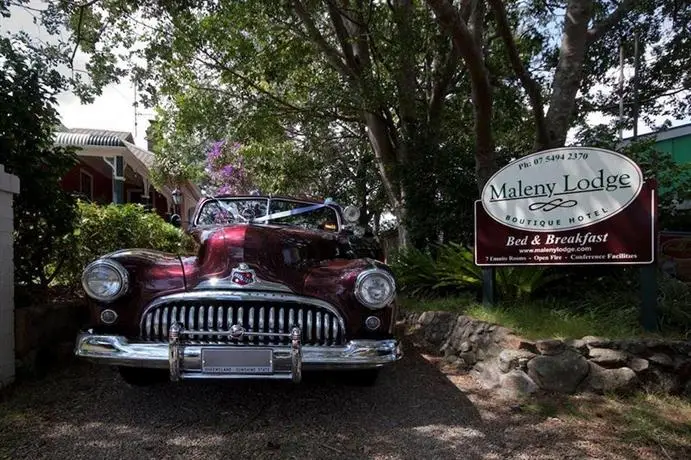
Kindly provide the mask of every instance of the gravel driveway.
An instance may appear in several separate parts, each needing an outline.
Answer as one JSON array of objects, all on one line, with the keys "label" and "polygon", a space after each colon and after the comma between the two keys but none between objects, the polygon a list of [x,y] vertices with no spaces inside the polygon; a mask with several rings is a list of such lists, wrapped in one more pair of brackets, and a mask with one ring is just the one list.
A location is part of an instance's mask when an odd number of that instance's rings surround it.
[{"label": "gravel driveway", "polygon": [[[332,459],[337,458],[416,459],[457,458],[591,458],[594,452],[586,439],[550,420],[532,422],[511,412],[508,405],[495,403],[487,394],[465,390],[414,351],[408,350],[405,359],[383,372],[376,386],[363,388],[340,385],[336,379],[316,379],[297,386],[279,382],[187,382],[140,389],[122,384],[117,373],[108,368],[81,362],[41,380],[18,384],[11,390],[0,394],[0,458],[100,459],[195,458],[211,459],[268,458]],[[603,445],[600,458],[631,458],[638,456],[634,452],[614,451]]]}]

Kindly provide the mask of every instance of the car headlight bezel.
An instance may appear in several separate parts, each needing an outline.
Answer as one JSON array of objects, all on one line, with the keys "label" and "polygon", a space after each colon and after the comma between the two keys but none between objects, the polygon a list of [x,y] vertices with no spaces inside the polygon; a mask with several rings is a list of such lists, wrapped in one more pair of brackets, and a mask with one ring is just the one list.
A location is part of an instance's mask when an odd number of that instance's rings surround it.
[{"label": "car headlight bezel", "polygon": [[[114,260],[108,259],[99,259],[87,265],[82,274],[82,287],[88,296],[96,300],[103,302],[111,302],[117,299],[127,292],[129,285],[129,275],[126,269],[121,264]],[[96,269],[104,269],[113,271],[118,276],[120,285],[115,293],[107,296],[101,295],[93,291],[89,285],[89,275],[93,274]]]},{"label": "car headlight bezel", "polygon": [[[384,308],[390,304],[394,299],[396,295],[396,284],[392,275],[387,271],[377,268],[373,268],[362,272],[357,276],[354,288],[355,296],[360,303],[366,307],[373,310],[379,310]],[[374,276],[383,278],[390,286],[390,294],[385,298],[378,302],[372,302],[367,300],[363,295],[363,287],[368,278]]]}]

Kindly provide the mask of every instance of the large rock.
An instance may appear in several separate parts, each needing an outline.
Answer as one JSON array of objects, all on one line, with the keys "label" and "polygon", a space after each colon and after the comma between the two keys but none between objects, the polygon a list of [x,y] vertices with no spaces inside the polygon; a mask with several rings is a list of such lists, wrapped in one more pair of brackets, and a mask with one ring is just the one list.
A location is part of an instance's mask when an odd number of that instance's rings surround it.
[{"label": "large rock", "polygon": [[611,345],[612,341],[609,339],[600,337],[592,336],[586,336],[581,339],[584,343],[590,347],[607,347]]},{"label": "large rock", "polygon": [[509,334],[506,338],[505,345],[510,348],[520,350],[526,350],[538,354],[536,343],[533,341],[522,338],[513,334]]},{"label": "large rock", "polygon": [[455,323],[457,315],[449,312],[439,311],[429,311],[421,314],[416,322],[416,335],[434,348],[440,347],[445,342]]},{"label": "large rock", "polygon": [[566,346],[574,349],[585,356],[587,356],[589,350],[587,345],[583,340],[579,339],[570,339],[572,340],[567,340],[565,343]]},{"label": "large rock", "polygon": [[531,359],[528,363],[528,374],[539,387],[545,390],[566,393],[573,393],[589,372],[589,365],[587,360],[577,352],[571,350],[567,350],[559,355],[553,356],[541,355]]},{"label": "large rock", "polygon": [[535,354],[529,351],[525,350],[504,349],[498,356],[499,368],[502,372],[508,373],[513,369],[518,369],[523,370],[527,369],[527,365],[528,361],[536,356]]},{"label": "large rock", "polygon": [[524,372],[520,370],[512,370],[511,372],[504,374],[500,377],[500,388],[499,393],[503,396],[513,399],[518,399],[535,393],[539,388],[531,378]]},{"label": "large rock", "polygon": [[628,340],[622,340],[620,344],[620,349],[621,349],[635,355],[645,354],[647,347],[644,342],[644,341],[636,339],[630,339]]},{"label": "large rock", "polygon": [[589,352],[590,361],[604,367],[619,367],[624,366],[627,362],[629,357],[626,352],[604,348],[591,348]]},{"label": "large rock", "polygon": [[674,367],[674,362],[670,356],[666,354],[662,353],[656,353],[648,358],[650,362],[665,367],[670,368]]},{"label": "large rock", "polygon": [[637,373],[646,371],[649,367],[649,361],[645,359],[636,357],[630,360],[628,364],[628,367],[635,371]]},{"label": "large rock", "polygon": [[450,331],[446,340],[441,348],[442,352],[453,349],[453,353],[458,354],[463,357],[462,353],[473,353],[477,361],[496,357],[503,348],[502,344],[510,330],[506,328],[485,322],[472,319],[464,315],[459,315],[456,319]]},{"label": "large rock", "polygon": [[598,393],[614,392],[619,393],[631,391],[635,388],[638,382],[636,374],[632,369],[625,367],[614,369],[607,369],[595,363],[591,362],[588,376],[584,383],[585,389]]},{"label": "large rock", "polygon": [[540,354],[545,355],[556,355],[561,353],[565,350],[564,344],[562,341],[554,339],[549,339],[545,340],[540,340],[536,342],[536,347]]}]

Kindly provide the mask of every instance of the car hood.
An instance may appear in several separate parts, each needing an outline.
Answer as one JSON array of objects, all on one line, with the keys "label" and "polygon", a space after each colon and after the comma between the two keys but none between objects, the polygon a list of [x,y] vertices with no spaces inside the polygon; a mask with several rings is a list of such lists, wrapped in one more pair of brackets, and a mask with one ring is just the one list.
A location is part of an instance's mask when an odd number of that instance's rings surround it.
[{"label": "car hood", "polygon": [[[275,289],[282,285],[297,293],[303,293],[305,289],[305,281],[311,271],[317,267],[323,267],[335,259],[346,258],[347,243],[338,234],[283,226],[256,224],[240,224],[194,230],[200,244],[197,256],[182,259],[186,282],[188,289],[222,289],[251,288],[260,289],[271,286]],[[251,284],[240,286],[232,280],[233,270],[239,268],[241,264],[246,264],[254,273]]]}]

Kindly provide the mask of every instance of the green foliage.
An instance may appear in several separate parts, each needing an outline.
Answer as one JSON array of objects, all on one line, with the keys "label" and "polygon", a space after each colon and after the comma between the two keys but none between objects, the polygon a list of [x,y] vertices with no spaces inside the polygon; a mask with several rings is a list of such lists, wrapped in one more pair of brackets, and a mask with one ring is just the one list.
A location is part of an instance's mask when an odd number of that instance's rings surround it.
[{"label": "green foliage", "polygon": [[[392,257],[391,265],[396,276],[400,291],[409,296],[435,296],[467,290],[478,290],[482,285],[482,269],[475,264],[473,252],[465,246],[455,243],[450,243],[435,247],[436,255],[413,248],[400,251]],[[496,284],[499,296],[503,299],[518,300],[528,298],[550,283],[561,278],[563,274],[551,272],[541,267],[497,267],[496,272]]]},{"label": "green foliage", "polygon": [[[602,266],[602,276],[592,275],[581,280],[577,272],[571,273],[562,272],[560,276],[567,276],[570,283],[561,283],[539,296],[503,299],[498,306],[489,307],[476,303],[477,296],[460,297],[456,295],[428,298],[412,297],[407,290],[403,292],[403,307],[412,311],[430,311],[441,310],[467,314],[473,317],[512,328],[527,338],[578,338],[588,335],[595,335],[613,338],[651,335],[642,331],[640,324],[640,297],[639,274],[638,269],[622,270],[612,270]],[[691,285],[660,273],[658,279],[658,331],[655,335],[687,339],[691,336]]]},{"label": "green foliage", "polygon": [[53,128],[58,124],[55,95],[63,88],[63,82],[60,76],[20,43],[6,38],[0,38],[0,60],[4,68],[0,73],[0,164],[4,165],[7,172],[18,176],[20,181],[20,193],[14,198],[14,245],[15,281],[22,288],[40,287],[45,289],[56,274],[55,270],[46,267],[58,267],[65,256],[64,238],[72,232],[75,214],[73,200],[60,188],[59,181],[77,161],[72,150],[53,146]]},{"label": "green foliage", "polygon": [[121,249],[136,248],[152,249],[172,253],[189,253],[193,247],[193,240],[185,232],[171,225],[155,213],[147,210],[140,204],[128,204],[122,205],[110,204],[105,206],[79,201],[78,206],[78,215],[77,224],[70,241],[72,251],[67,258],[64,271],[60,275],[59,282],[73,286],[78,286],[82,270],[86,264],[107,253]]},{"label": "green foliage", "polygon": [[452,287],[458,289],[481,286],[482,282],[482,270],[474,262],[474,255],[472,251],[462,245],[454,243],[450,243],[439,247],[436,262],[436,272],[439,282],[435,287]]},{"label": "green foliage", "polygon": [[402,250],[393,255],[390,265],[395,274],[398,291],[408,296],[415,297],[432,295],[439,280],[437,276],[437,267],[434,258],[427,252],[412,247],[406,250]]}]

